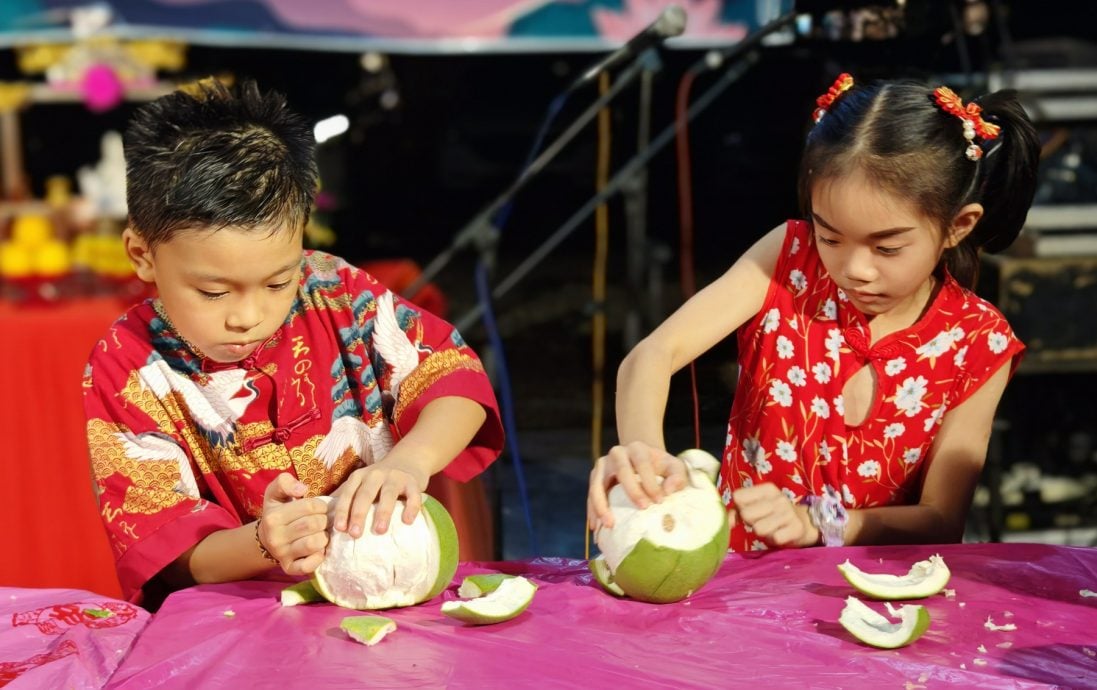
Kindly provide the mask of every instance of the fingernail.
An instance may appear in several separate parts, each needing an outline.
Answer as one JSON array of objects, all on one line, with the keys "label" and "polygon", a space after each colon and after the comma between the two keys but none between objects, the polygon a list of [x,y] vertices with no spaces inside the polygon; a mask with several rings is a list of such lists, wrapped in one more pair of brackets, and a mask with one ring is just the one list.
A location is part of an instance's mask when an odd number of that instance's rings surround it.
[{"label": "fingernail", "polygon": [[336,521],[336,529],[340,531],[346,531],[347,524],[345,518],[341,518]]},{"label": "fingernail", "polygon": [[307,486],[299,481],[294,487],[294,491],[298,493],[303,493],[307,491]]},{"label": "fingernail", "polygon": [[362,532],[361,525],[355,524],[350,527],[349,533],[350,531],[351,536],[356,537],[360,536]]},{"label": "fingernail", "polygon": [[382,522],[378,522],[374,524],[374,533],[380,535],[385,533],[387,529],[387,523]]}]

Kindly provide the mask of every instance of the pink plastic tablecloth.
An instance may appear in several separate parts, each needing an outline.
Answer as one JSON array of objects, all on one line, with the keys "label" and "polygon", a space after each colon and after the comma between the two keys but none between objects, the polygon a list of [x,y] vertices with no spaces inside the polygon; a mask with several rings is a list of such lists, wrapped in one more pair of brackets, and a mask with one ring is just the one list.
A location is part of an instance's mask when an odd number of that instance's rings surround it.
[{"label": "pink plastic tablecloth", "polygon": [[150,619],[148,612],[131,604],[81,590],[12,588],[0,587],[0,686],[10,690],[18,688],[100,688],[104,686]]},{"label": "pink plastic tablecloth", "polygon": [[[659,606],[614,598],[594,586],[583,562],[556,560],[462,566],[456,577],[495,569],[531,577],[540,587],[529,609],[515,620],[491,626],[469,627],[440,615],[440,602],[456,597],[453,588],[424,605],[387,612],[399,629],[371,648],[352,641],[338,629],[341,618],[358,613],[326,604],[282,608],[277,597],[284,583],[252,582],[194,588],[171,595],[108,684],[113,689],[176,688],[507,687],[771,687],[938,687],[948,685],[970,688],[1097,687],[1097,601],[1082,592],[1097,589],[1097,550],[1040,545],[987,544],[946,546],[818,548],[729,557],[717,577],[688,601]],[[923,601],[933,618],[928,632],[910,647],[879,651],[859,644],[836,623],[846,597],[854,593],[835,568],[846,558],[868,571],[905,573],[912,563],[939,552],[951,568],[953,596],[937,595]],[[987,620],[996,625],[1015,624],[1016,631],[989,630]]]}]

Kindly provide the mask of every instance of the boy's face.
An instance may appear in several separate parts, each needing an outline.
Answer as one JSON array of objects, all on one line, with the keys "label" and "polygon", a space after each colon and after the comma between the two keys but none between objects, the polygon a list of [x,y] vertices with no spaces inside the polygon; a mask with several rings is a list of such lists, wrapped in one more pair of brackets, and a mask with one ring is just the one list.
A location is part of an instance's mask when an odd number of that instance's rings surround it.
[{"label": "boy's face", "polygon": [[211,360],[224,363],[240,361],[251,354],[282,325],[293,303],[299,284],[303,247],[303,232],[261,227],[245,229],[231,228],[186,230],[150,250],[138,234],[127,228],[124,239],[138,276],[143,280],[155,283],[164,309],[180,336]]}]

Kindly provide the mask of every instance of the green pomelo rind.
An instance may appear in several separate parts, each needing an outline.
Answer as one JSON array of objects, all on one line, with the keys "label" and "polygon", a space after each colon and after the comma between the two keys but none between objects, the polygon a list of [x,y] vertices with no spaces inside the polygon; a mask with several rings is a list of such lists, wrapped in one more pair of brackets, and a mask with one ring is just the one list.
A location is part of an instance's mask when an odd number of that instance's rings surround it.
[{"label": "green pomelo rind", "polygon": [[710,541],[697,549],[687,552],[656,545],[646,539],[641,539],[612,574],[613,581],[624,593],[633,598],[654,603],[670,603],[686,598],[705,584],[716,574],[726,557],[729,541],[730,525],[725,511],[721,525]]},{"label": "green pomelo rind", "polygon": [[917,562],[906,576],[892,576],[865,572],[853,565],[848,559],[837,567],[845,580],[860,593],[875,600],[904,600],[925,598],[935,595],[944,589],[950,580],[951,573],[943,559],[936,555],[927,560],[931,565],[932,571],[930,575],[909,583],[904,583],[904,577],[909,579],[922,562]]},{"label": "green pomelo rind", "polygon": [[476,598],[494,592],[504,580],[514,578],[514,575],[499,573],[486,573],[466,576],[462,581],[457,593],[462,598],[467,599]]},{"label": "green pomelo rind", "polygon": [[280,596],[281,606],[292,606],[322,601],[326,599],[316,588],[313,580],[304,580],[288,587],[282,590]]},{"label": "green pomelo rind", "polygon": [[389,633],[395,631],[397,627],[395,621],[386,617],[374,615],[364,615],[360,616],[350,616],[343,618],[339,627],[353,639],[366,645],[371,646],[378,643]]},{"label": "green pomelo rind", "polygon": [[[847,604],[840,615],[839,622],[849,633],[862,642],[873,647],[883,649],[896,649],[910,644],[919,639],[928,628],[931,621],[929,611],[922,605],[905,605],[904,609],[915,609],[913,620],[904,618],[894,632],[881,630],[861,618],[856,610],[865,605],[852,597],[848,597]],[[894,634],[898,632],[905,633],[901,635]]]},{"label": "green pomelo rind", "polygon": [[428,523],[433,527],[438,539],[439,547],[439,555],[438,574],[434,585],[421,601],[426,601],[432,599],[447,588],[455,575],[458,566],[459,554],[459,540],[457,530],[451,516],[442,504],[431,496],[423,494],[422,508]]},{"label": "green pomelo rind", "polygon": [[[520,581],[525,585],[527,595],[520,604],[499,614],[488,614],[475,610],[479,602],[497,597],[504,593],[499,588],[494,592],[475,599],[460,601],[449,601],[444,603],[441,608],[441,612],[447,616],[471,625],[486,625],[500,623],[514,619],[528,608],[536,592],[536,586],[525,578],[518,576],[510,579],[512,581]],[[524,586],[516,582],[513,586]]]},{"label": "green pomelo rind", "polygon": [[625,592],[617,585],[603,556],[599,555],[588,562],[588,566],[592,573],[595,581],[606,591],[615,596],[621,597],[625,596]]}]

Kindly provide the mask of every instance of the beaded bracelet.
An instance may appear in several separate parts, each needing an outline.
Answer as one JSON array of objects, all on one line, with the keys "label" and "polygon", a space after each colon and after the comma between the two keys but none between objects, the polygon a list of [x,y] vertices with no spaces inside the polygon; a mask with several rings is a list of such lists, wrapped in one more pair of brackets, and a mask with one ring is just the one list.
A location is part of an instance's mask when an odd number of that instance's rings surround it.
[{"label": "beaded bracelet", "polygon": [[824,546],[843,546],[845,528],[848,521],[848,514],[838,494],[831,487],[827,486],[822,496],[810,495],[803,497],[800,502],[808,507],[809,519],[818,530]]},{"label": "beaded bracelet", "polygon": [[278,563],[278,561],[267,549],[260,539],[259,535],[259,531],[262,517],[260,517],[255,524],[255,541],[258,547],[260,553],[265,560],[274,563]]}]

